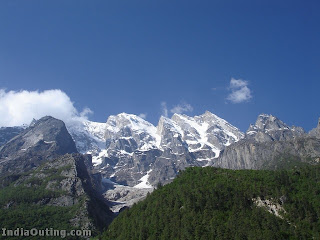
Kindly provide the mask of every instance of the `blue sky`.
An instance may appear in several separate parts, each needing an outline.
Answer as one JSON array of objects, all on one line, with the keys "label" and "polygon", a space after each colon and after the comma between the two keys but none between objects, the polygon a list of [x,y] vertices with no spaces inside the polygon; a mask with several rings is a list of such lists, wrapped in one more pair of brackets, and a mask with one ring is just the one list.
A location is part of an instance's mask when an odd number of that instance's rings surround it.
[{"label": "blue sky", "polygon": [[132,0],[96,1],[70,0],[28,0],[1,0],[0,5],[0,85],[2,98],[12,91],[18,92],[22,90],[42,92],[46,90],[59,89],[68,95],[77,111],[81,112],[86,107],[91,109],[93,113],[88,116],[90,120],[104,122],[109,115],[123,112],[146,115],[146,120],[156,124],[165,106],[169,116],[175,111],[183,112],[190,116],[202,114],[205,110],[209,110],[245,131],[260,113],[268,113],[277,116],[288,124],[301,126],[308,130],[316,126],[320,111],[318,106],[320,65],[320,28],[319,1],[268,1],[246,0],[242,1]]}]

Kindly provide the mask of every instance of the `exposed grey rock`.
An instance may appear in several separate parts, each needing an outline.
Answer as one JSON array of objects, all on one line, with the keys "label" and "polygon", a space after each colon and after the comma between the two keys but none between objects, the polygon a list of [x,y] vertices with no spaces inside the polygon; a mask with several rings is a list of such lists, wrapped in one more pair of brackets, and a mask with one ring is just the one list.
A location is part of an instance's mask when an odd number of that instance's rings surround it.
[{"label": "exposed grey rock", "polygon": [[319,118],[317,127],[313,129],[308,133],[309,135],[309,136],[313,137],[320,138],[320,118]]},{"label": "exposed grey rock", "polygon": [[320,140],[313,138],[304,137],[286,141],[272,141],[263,143],[252,140],[242,140],[230,146],[223,150],[220,156],[213,165],[225,168],[234,169],[253,169],[276,168],[279,160],[283,157],[287,158],[294,157],[298,161],[308,161],[307,157],[314,159],[320,156]]},{"label": "exposed grey rock", "polygon": [[287,213],[286,212],[282,205],[278,203],[276,199],[262,199],[259,197],[255,198],[252,199],[252,200],[257,207],[265,208],[267,211],[279,218],[284,219],[283,215]]},{"label": "exposed grey rock", "polygon": [[236,169],[252,169],[275,168],[281,167],[281,159],[284,158],[291,159],[291,161],[296,162],[315,161],[320,155],[320,140],[312,137],[307,136],[302,128],[294,127],[290,127],[274,116],[262,114],[258,118],[255,125],[251,125],[248,130],[244,139],[225,148],[221,153],[218,159],[213,165],[225,168]]},{"label": "exposed grey rock", "polygon": [[246,139],[253,139],[258,142],[277,141],[284,141],[303,136],[306,132],[300,127],[296,127],[294,126],[290,127],[276,117],[266,114],[262,114],[258,116],[255,124],[251,124],[249,128],[246,133]]},{"label": "exposed grey rock", "polygon": [[[106,157],[105,160],[101,166],[102,170],[101,171],[106,178],[110,178],[117,183],[126,185],[131,186],[137,185],[139,183],[139,179],[145,175],[147,171],[151,169],[154,162],[157,157],[161,155],[161,151],[157,149],[152,149],[148,151],[136,151],[130,155],[126,154],[119,153],[112,157],[115,159],[113,160],[110,158]],[[115,161],[116,163],[112,162]]]},{"label": "exposed grey rock", "polygon": [[[61,175],[67,177],[65,181],[61,181],[58,186],[58,187],[75,196],[79,199],[84,196],[86,200],[83,203],[83,209],[80,209],[80,213],[79,217],[74,220],[74,223],[78,223],[79,227],[84,224],[85,221],[87,221],[86,225],[90,228],[97,228],[101,230],[111,223],[113,215],[104,199],[102,197],[100,192],[95,188],[96,184],[95,181],[97,180],[92,175],[90,169],[89,171],[86,165],[86,157],[80,154],[75,154],[71,155],[66,155],[60,158],[62,162],[58,165],[71,166],[71,168],[61,172]],[[75,203],[78,201],[74,201]]]},{"label": "exposed grey rock", "polygon": [[131,153],[137,150],[147,150],[151,148],[156,148],[157,144],[157,141],[155,133],[156,129],[152,124],[148,122],[143,119],[131,114],[122,113],[116,116],[110,116],[107,121],[106,126],[105,135],[106,141],[106,145],[107,149],[120,151],[122,150],[126,152]]},{"label": "exposed grey rock", "polygon": [[41,201],[41,205],[45,205],[43,204],[54,206],[61,206],[63,207],[68,206],[72,206],[78,203],[79,202],[78,199],[75,198],[71,196],[65,195],[64,195],[57,198],[50,199],[48,202],[46,200],[45,202]]},{"label": "exposed grey rock", "polygon": [[228,145],[241,139],[244,135],[241,131],[222,119],[207,111],[202,115],[193,117],[189,117],[185,115],[174,114],[172,119],[161,117],[157,126],[155,126],[141,118],[132,114],[121,113],[115,116],[110,116],[106,123],[98,123],[87,121],[72,124],[68,123],[67,127],[76,143],[77,148],[79,152],[92,154],[92,161],[95,166],[95,170],[102,173],[104,178],[110,178],[117,183],[130,186],[134,186],[140,183],[140,179],[150,171],[148,184],[157,185],[159,182],[164,183],[170,182],[176,175],[179,171],[184,169],[189,166],[205,166],[218,157],[221,149]]},{"label": "exposed grey rock", "polygon": [[109,206],[111,206],[110,208],[113,212],[117,213],[119,212],[126,207],[130,207],[135,203],[144,199],[149,192],[150,194],[153,190],[153,188],[137,188],[126,186],[121,185],[111,182],[109,182],[109,186],[105,189],[107,189],[103,195],[108,201]]},{"label": "exposed grey rock", "polygon": [[[45,161],[49,161],[51,165],[44,165],[49,169],[59,166],[60,162],[51,160],[62,154],[78,151],[93,154],[81,157],[82,167],[78,168],[76,163],[69,169],[63,170],[60,175],[65,178],[58,182],[52,181],[47,184],[48,190],[57,188],[72,194],[50,199],[43,199],[36,204],[47,204],[57,206],[70,206],[79,203],[78,197],[93,191],[98,206],[101,200],[96,193],[103,193],[105,197],[112,205],[112,210],[117,211],[128,206],[141,199],[159,183],[165,184],[171,182],[181,170],[191,166],[206,166],[210,165],[234,169],[250,169],[273,168],[279,167],[279,159],[289,156],[298,161],[318,160],[320,156],[320,139],[315,138],[319,135],[320,124],[307,135],[302,128],[289,126],[274,116],[263,114],[259,115],[256,123],[251,125],[245,135],[238,129],[209,111],[199,116],[191,117],[174,113],[172,119],[161,117],[157,127],[134,115],[122,113],[116,116],[110,116],[106,123],[97,123],[86,121],[68,126],[72,139],[61,121],[48,117],[36,121],[27,129],[0,148],[0,174],[17,173],[2,178],[2,187],[15,180],[17,185],[23,183],[23,177],[19,176],[20,172],[35,168]],[[84,211],[74,220],[74,224],[78,224],[82,221],[88,222]],[[88,212],[97,212],[101,211],[88,204]],[[45,173],[41,171],[34,174],[40,178],[46,178]],[[106,179],[111,179],[114,183],[110,185],[105,183]]]},{"label": "exposed grey rock", "polygon": [[52,117],[47,116],[42,118],[13,138],[0,148],[0,175],[10,174],[24,172],[40,165],[43,161],[48,160],[67,153],[76,153],[77,150],[75,145],[63,122]]},{"label": "exposed grey rock", "polygon": [[[70,223],[73,227],[93,230],[97,229],[101,230],[111,223],[112,218],[114,217],[102,195],[94,186],[94,178],[86,165],[86,157],[80,154],[67,154],[57,158],[45,161],[43,164],[32,170],[17,177],[13,182],[14,187],[23,185],[26,188],[37,188],[44,187],[48,190],[57,194],[53,195],[49,195],[30,204],[66,207],[71,207],[77,205],[77,208],[72,219],[70,219]],[[15,202],[9,201],[8,205],[14,205]]]},{"label": "exposed grey rock", "polygon": [[104,177],[121,184],[132,186],[139,184],[139,180],[149,172],[148,177],[148,183],[155,187],[159,183],[165,184],[171,181],[176,176],[178,172],[190,166],[204,166],[218,156],[221,149],[230,144],[239,140],[244,135],[241,131],[222,119],[207,111],[205,114],[193,118],[185,115],[174,114],[171,119],[162,116],[159,121],[157,127],[134,115],[122,113],[116,116],[110,116],[107,121],[105,134],[106,146],[103,157],[100,157],[101,164],[97,164],[95,168],[103,173]]},{"label": "exposed grey rock", "polygon": [[[134,124],[139,125],[138,121],[135,117],[129,116],[135,120],[133,124],[127,122],[116,125],[112,125],[121,132],[130,135],[125,135],[127,139],[123,139],[122,134],[113,136],[112,140],[113,144],[107,144],[107,148],[109,156],[105,158],[104,162],[99,166],[105,174],[105,177],[110,178],[115,182],[130,186],[134,186],[139,184],[139,179],[148,173],[148,171],[152,170],[150,175],[149,184],[153,185],[170,181],[175,177],[178,171],[183,169],[188,166],[200,164],[195,163],[194,157],[189,152],[186,144],[181,138],[181,134],[177,133],[175,123],[171,120],[167,118],[161,117],[157,128],[143,122],[144,127],[136,129]],[[146,141],[140,136],[151,138],[151,143]],[[159,136],[160,143],[155,135],[156,131]],[[123,125],[126,126],[124,130],[120,127]],[[150,127],[149,131],[142,130]],[[106,132],[110,134],[110,129]],[[132,129],[129,131],[129,125]]]}]

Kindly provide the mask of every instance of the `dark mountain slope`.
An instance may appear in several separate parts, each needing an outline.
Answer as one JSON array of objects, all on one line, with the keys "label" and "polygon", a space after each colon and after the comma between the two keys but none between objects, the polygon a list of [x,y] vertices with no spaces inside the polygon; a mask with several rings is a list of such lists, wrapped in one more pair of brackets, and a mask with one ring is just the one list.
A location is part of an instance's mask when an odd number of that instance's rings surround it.
[{"label": "dark mountain slope", "polygon": [[[15,176],[15,181],[6,183],[0,190],[0,224],[2,228],[13,229],[19,228],[30,229],[34,228],[41,229],[51,228],[59,230],[84,229],[92,230],[93,233],[106,227],[111,221],[113,216],[104,200],[94,187],[94,178],[87,169],[85,163],[90,162],[90,158],[79,154],[68,154],[56,159],[47,161],[35,169]],[[28,238],[19,238],[23,240]]]},{"label": "dark mountain slope", "polygon": [[93,166],[91,156],[78,154],[74,142],[63,122],[51,117],[45,117],[35,122],[0,148],[0,224],[3,228],[12,229],[20,228],[29,229],[35,228],[40,229],[50,228],[67,230],[76,229],[87,229],[95,232],[103,229],[111,222],[113,215],[102,196],[101,191],[101,177],[99,173],[92,174]]},{"label": "dark mountain slope", "polygon": [[171,183],[156,190],[143,201],[135,205],[130,209],[123,212],[118,216],[101,238],[104,239],[213,239],[320,239],[320,231],[320,165],[307,166],[298,169],[277,171],[259,170],[230,170],[207,167],[203,168],[196,167],[188,169],[182,173]]},{"label": "dark mountain slope", "polygon": [[0,148],[0,176],[27,171],[39,165],[46,160],[55,158],[58,156],[68,153],[78,153],[74,142],[67,130],[63,122],[52,117],[47,116],[42,118],[23,131]]}]

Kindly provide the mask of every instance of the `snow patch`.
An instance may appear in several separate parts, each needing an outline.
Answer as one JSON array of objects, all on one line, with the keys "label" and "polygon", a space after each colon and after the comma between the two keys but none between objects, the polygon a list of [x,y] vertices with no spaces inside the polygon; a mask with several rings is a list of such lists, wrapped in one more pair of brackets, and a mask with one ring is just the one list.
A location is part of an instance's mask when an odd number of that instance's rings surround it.
[{"label": "snow patch", "polygon": [[[105,157],[108,157],[108,154],[106,149],[102,150],[97,154],[99,155],[96,155],[92,156],[92,162],[94,166],[96,166],[100,164],[101,164]],[[88,154],[92,154],[92,152],[87,152]]]},{"label": "snow patch", "polygon": [[[134,134],[150,136],[151,138],[144,142],[144,145],[141,146],[139,150],[147,150],[157,148],[159,148],[161,140],[161,138],[157,133],[157,128],[153,125],[147,121],[135,115],[131,114],[123,113],[121,113],[115,116],[114,115],[109,117],[107,122],[106,125],[106,129],[111,132],[115,134],[116,134],[120,131],[126,127],[128,127]],[[130,136],[128,137],[120,137],[124,139],[128,139],[133,138]]]},{"label": "snow patch", "polygon": [[[216,146],[210,142],[209,138],[211,133],[209,132],[214,132],[217,136],[223,135],[226,143],[221,142],[225,146],[229,146],[233,142],[240,140],[244,135],[240,130],[228,123],[228,122],[209,112],[199,116],[191,117],[186,115],[176,114],[175,113],[173,118],[187,133],[186,135],[187,137],[185,141],[189,147],[188,148],[189,152],[194,152],[204,150],[204,147],[210,147],[215,154],[216,159],[220,154],[221,148],[220,146]],[[197,144],[201,145],[195,149],[191,146]],[[181,121],[177,120],[178,117]],[[214,129],[210,128],[214,127]]]},{"label": "snow patch", "polygon": [[147,174],[142,177],[139,181],[141,181],[140,183],[134,186],[134,188],[153,188],[148,181],[149,175],[152,170],[152,169],[148,171]]},{"label": "snow patch", "polygon": [[76,144],[77,148],[80,153],[86,153],[89,151],[99,151],[104,148],[105,148],[105,141],[106,143],[105,134],[106,124],[104,123],[94,122],[86,120],[82,120],[84,121],[76,121],[68,123],[66,126],[69,132]]}]

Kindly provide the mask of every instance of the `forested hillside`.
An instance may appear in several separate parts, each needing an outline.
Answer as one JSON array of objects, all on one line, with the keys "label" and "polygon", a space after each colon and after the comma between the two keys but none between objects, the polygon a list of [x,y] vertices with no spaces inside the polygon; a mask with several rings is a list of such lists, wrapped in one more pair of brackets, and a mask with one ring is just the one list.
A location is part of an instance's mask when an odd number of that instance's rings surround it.
[{"label": "forested hillside", "polygon": [[[95,235],[110,223],[113,215],[104,201],[93,188],[92,177],[87,169],[85,165],[85,156],[78,154],[68,154],[44,163],[35,169],[21,174],[11,175],[4,177],[0,177],[0,224],[2,229],[2,233],[0,239],[5,239],[9,238],[3,233],[7,230],[25,229],[27,230],[36,229],[42,230],[49,229],[68,231],[79,229],[85,229],[90,230],[91,235]],[[23,236],[20,234],[8,237],[12,239],[36,239],[41,236],[35,236],[27,235]],[[46,239],[57,239],[61,237],[50,237],[46,236]],[[68,236],[68,239],[78,239],[80,238]]]},{"label": "forested hillside", "polygon": [[209,167],[203,168],[197,167],[189,168],[180,174],[171,184],[160,186],[143,201],[124,211],[118,216],[103,235],[101,239],[206,239],[320,239],[320,165],[313,166],[308,165],[290,170],[271,171],[267,170],[229,170]]}]

